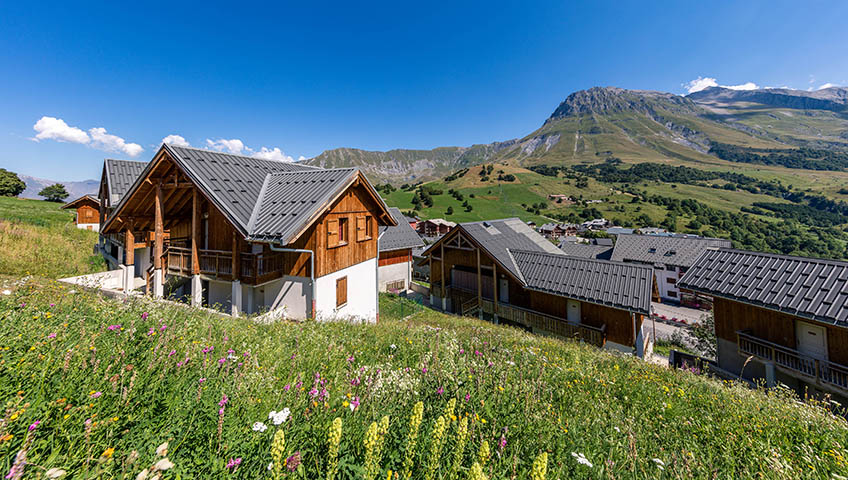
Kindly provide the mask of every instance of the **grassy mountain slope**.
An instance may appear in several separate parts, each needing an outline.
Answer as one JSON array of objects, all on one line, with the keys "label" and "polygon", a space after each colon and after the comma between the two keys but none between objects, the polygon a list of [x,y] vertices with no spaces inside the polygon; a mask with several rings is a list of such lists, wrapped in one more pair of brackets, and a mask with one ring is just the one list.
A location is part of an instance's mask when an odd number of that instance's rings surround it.
[{"label": "grassy mountain slope", "polygon": [[[489,479],[530,479],[533,462],[545,462],[548,478],[834,478],[848,469],[848,426],[843,418],[826,411],[827,405],[802,404],[781,390],[765,392],[643,362],[638,359],[479,321],[432,312],[395,298],[382,297],[379,325],[358,325],[343,322],[258,324],[247,318],[224,317],[207,311],[139,300],[120,302],[41,280],[17,285],[11,295],[0,295],[0,399],[6,411],[0,434],[0,468],[8,473],[18,451],[27,449],[23,478],[35,478],[49,468],[65,469],[68,478],[132,478],[167,457],[165,478],[258,478],[269,475],[268,465],[274,463],[292,478],[354,478],[424,478],[468,478],[476,462]],[[339,424],[337,449],[327,446],[334,421]],[[278,425],[268,413],[284,411]],[[420,403],[421,419],[410,419]],[[376,423],[386,416],[383,435]]]}]

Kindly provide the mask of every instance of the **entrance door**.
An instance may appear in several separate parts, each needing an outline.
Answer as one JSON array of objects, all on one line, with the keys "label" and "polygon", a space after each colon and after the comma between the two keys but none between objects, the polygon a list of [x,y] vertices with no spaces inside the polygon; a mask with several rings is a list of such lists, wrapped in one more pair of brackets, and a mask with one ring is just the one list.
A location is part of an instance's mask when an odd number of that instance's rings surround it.
[{"label": "entrance door", "polygon": [[569,323],[575,324],[579,324],[581,321],[580,306],[580,302],[575,300],[567,300],[567,319]]},{"label": "entrance door", "polygon": [[507,278],[500,278],[498,285],[498,295],[500,303],[509,303],[509,296],[508,285],[509,283]]},{"label": "entrance door", "polygon": [[802,353],[811,357],[824,360],[827,360],[827,344],[826,331],[825,327],[798,321],[796,324],[796,329],[797,349]]}]

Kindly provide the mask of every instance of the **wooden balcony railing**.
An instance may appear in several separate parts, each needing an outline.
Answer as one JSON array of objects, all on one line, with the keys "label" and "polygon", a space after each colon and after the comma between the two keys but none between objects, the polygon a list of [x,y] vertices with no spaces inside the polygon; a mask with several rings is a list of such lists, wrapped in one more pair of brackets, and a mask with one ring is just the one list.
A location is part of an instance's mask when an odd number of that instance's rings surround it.
[{"label": "wooden balcony railing", "polygon": [[[582,324],[569,323],[566,319],[549,315],[536,311],[498,302],[497,309],[497,314],[499,318],[519,324],[525,327],[545,331],[563,337],[574,338],[599,347],[603,347],[606,340],[606,326],[598,327]],[[476,313],[478,306],[477,299],[475,298],[462,303],[461,310],[463,314]],[[481,306],[483,312],[487,314],[494,314],[494,301],[483,298]]]},{"label": "wooden balcony railing", "polygon": [[794,374],[812,378],[817,384],[836,388],[842,390],[848,390],[848,366],[843,365],[808,356],[796,350],[761,339],[743,331],[737,331],[737,341],[739,352],[745,355],[751,355],[765,361],[771,362],[785,371]]},{"label": "wooden balcony railing", "polygon": [[[268,254],[241,253],[239,277],[242,281],[253,284],[265,282],[281,275],[284,267],[284,258],[282,253],[276,252]],[[230,281],[233,277],[233,265],[232,252],[228,251],[201,249],[198,253],[200,273]],[[163,255],[169,274],[184,276],[191,276],[191,248],[169,246]]]}]

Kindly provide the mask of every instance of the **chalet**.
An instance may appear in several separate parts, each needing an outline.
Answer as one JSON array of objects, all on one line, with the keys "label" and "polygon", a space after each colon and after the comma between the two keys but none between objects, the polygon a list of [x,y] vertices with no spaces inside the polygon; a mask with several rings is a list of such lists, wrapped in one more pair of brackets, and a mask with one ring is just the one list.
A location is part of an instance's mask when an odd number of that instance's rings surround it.
[{"label": "chalet", "polygon": [[436,237],[444,235],[451,231],[456,225],[456,223],[441,219],[430,219],[418,223],[418,233],[427,237]]},{"label": "chalet", "polygon": [[386,206],[364,175],[356,168],[322,169],[289,162],[278,162],[164,144],[116,204],[102,229],[104,234],[122,236],[125,247],[125,290],[132,289],[138,271],[134,268],[136,239],[149,239],[150,266],[143,271],[145,288],[156,297],[189,298],[192,305],[216,306],[236,314],[268,311],[291,318],[320,318],[342,317],[372,321],[377,318],[378,227],[397,225]]},{"label": "chalet", "polygon": [[596,219],[590,220],[584,222],[578,227],[578,231],[583,231],[604,230],[612,224],[609,221],[603,218]]},{"label": "chalet", "polygon": [[713,238],[697,237],[686,238],[668,236],[619,234],[617,238],[610,260],[649,265],[654,268],[654,296],[657,301],[677,302],[689,306],[709,306],[710,299],[679,289],[677,282],[705,250],[712,248],[731,247],[730,240]]},{"label": "chalet", "polygon": [[416,216],[405,216],[404,218],[405,220],[413,230],[417,232],[420,220],[421,219]]},{"label": "chalet", "polygon": [[713,297],[718,366],[734,375],[752,379],[765,379],[769,387],[779,381],[803,393],[813,394],[825,392],[836,395],[843,404],[848,400],[848,262],[789,256],[730,249],[706,250],[679,282],[681,287]]},{"label": "chalet", "polygon": [[63,205],[62,209],[74,209],[75,213],[74,222],[77,228],[95,231],[99,231],[100,221],[100,204],[99,200],[90,195],[85,195]]},{"label": "chalet", "polygon": [[554,223],[547,223],[539,227],[539,233],[547,238],[556,239],[565,234],[565,230],[558,224]]},{"label": "chalet", "polygon": [[[115,207],[147,166],[147,162],[132,161],[111,159],[105,159],[103,167],[98,195],[99,201],[99,224],[102,226]],[[117,269],[124,261],[124,250],[123,237],[118,234],[105,234],[101,231],[99,247],[110,269]],[[136,239],[136,250],[147,249],[147,239]],[[137,258],[145,259],[150,256],[143,250]],[[138,266],[140,274],[146,266],[142,261]]]},{"label": "chalet", "polygon": [[462,223],[423,252],[430,266],[431,285],[430,305],[447,311],[465,315],[472,315],[520,326],[534,332],[581,339],[594,345],[644,354],[648,337],[643,330],[643,318],[650,313],[651,269],[644,266],[568,256],[517,218],[501,220]]},{"label": "chalet", "polygon": [[386,226],[380,227],[379,239],[378,276],[379,287],[381,291],[390,291],[405,292],[410,286],[412,278],[412,249],[424,247],[424,243],[405,218],[399,209],[393,207],[388,210],[397,222],[397,226]]}]

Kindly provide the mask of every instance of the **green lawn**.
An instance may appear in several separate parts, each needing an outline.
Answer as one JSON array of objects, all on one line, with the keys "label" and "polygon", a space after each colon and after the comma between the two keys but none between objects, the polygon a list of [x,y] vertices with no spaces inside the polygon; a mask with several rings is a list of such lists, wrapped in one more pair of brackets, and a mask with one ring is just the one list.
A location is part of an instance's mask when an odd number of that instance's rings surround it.
[{"label": "green lawn", "polygon": [[[785,393],[755,391],[571,342],[542,337],[472,319],[444,315],[385,297],[379,325],[310,322],[261,324],[182,306],[108,300],[40,279],[0,298],[0,397],[5,413],[0,429],[0,468],[7,473],[20,449],[26,449],[25,478],[37,478],[48,468],[63,469],[69,478],[133,478],[153,465],[170,466],[163,478],[284,478],[268,465],[275,464],[291,478],[407,478],[448,479],[482,478],[475,471],[492,479],[587,478],[731,478],[834,479],[848,471],[848,423],[820,406],[799,403]],[[533,462],[546,465],[547,475],[530,475]],[[167,452],[155,450],[167,441]]]}]

